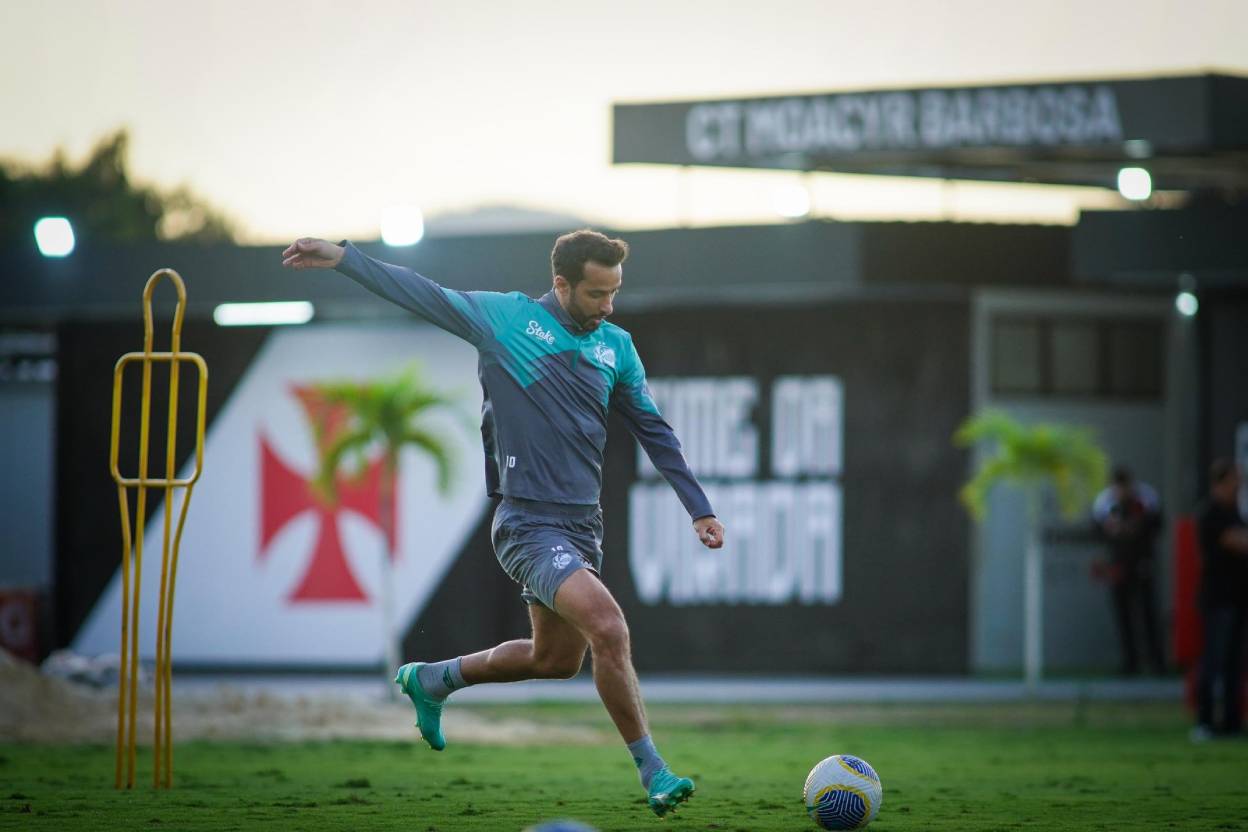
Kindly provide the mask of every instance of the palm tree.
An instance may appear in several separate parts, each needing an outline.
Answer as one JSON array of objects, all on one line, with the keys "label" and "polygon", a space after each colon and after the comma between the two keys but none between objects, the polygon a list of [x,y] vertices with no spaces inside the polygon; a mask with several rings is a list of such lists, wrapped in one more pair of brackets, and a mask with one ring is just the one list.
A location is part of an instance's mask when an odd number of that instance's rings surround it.
[{"label": "palm tree", "polygon": [[[367,382],[343,381],[319,383],[312,388],[323,406],[313,426],[321,458],[314,485],[319,494],[332,505],[338,501],[337,480],[342,468],[362,477],[368,469],[368,452],[380,446],[381,473],[378,490],[378,516],[385,548],[395,541],[394,484],[402,449],[412,445],[428,455],[436,465],[438,491],[444,495],[450,490],[454,458],[446,440],[422,424],[431,409],[444,408],[459,412],[454,400],[432,390],[414,365],[391,376]],[[386,664],[391,670],[399,664],[400,645],[393,621],[393,583],[390,571],[396,552],[386,550],[382,559],[382,622]]]},{"label": "palm tree", "polygon": [[985,458],[974,476],[959,492],[960,499],[977,521],[986,515],[988,493],[1000,482],[1023,487],[1027,507],[1025,535],[1024,582],[1024,666],[1027,685],[1034,689],[1040,680],[1042,663],[1042,555],[1039,532],[1042,493],[1047,486],[1054,492],[1062,515],[1071,520],[1087,509],[1106,481],[1107,457],[1095,442],[1089,430],[1077,427],[1042,424],[1026,427],[1000,411],[987,410],[965,421],[954,434],[956,445],[967,447],[984,442],[995,443],[996,454]]}]

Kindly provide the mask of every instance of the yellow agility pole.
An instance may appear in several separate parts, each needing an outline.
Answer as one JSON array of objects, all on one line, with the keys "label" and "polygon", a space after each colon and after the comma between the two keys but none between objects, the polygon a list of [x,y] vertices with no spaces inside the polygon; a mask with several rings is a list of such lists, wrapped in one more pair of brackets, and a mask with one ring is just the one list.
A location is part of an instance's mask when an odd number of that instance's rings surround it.
[{"label": "yellow agility pole", "polygon": [[[165,506],[156,641],[153,754],[153,786],[172,787],[171,650],[173,604],[179,547],[193,486],[202,472],[208,368],[200,355],[179,350],[186,298],[183,279],[173,269],[161,269],[151,275],[143,292],[145,338],[143,351],[124,354],[117,362],[114,373],[110,466],[118,490],[123,542],[122,567],[122,616],[115,777],[115,788],[134,786],[139,662],[138,657],[142,563],[147,494],[147,488],[164,488]],[[180,363],[194,363],[199,374],[195,464],[192,475],[181,480],[175,477],[176,436]],[[118,464],[123,373],[127,363],[142,363],[142,375],[138,478],[122,477]],[[148,478],[152,362],[169,363],[169,397],[165,472],[163,478]],[[153,352],[152,295],[160,279],[168,277],[178,293],[169,352]],[[185,488],[175,527],[171,527],[175,492],[179,488]],[[128,491],[131,487],[137,491],[135,522],[131,528]]]}]

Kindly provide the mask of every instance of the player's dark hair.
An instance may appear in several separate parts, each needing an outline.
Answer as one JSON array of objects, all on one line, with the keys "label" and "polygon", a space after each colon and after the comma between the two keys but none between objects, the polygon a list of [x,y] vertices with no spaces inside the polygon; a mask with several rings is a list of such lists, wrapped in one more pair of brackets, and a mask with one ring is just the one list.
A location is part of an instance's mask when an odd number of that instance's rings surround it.
[{"label": "player's dark hair", "polygon": [[628,257],[629,245],[621,239],[612,239],[599,232],[588,229],[581,229],[558,237],[551,253],[552,276],[562,276],[574,287],[584,279],[584,264],[591,261],[607,267],[613,267],[620,264]]},{"label": "player's dark hair", "polygon": [[1219,458],[1214,460],[1209,469],[1209,481],[1211,485],[1216,485],[1221,483],[1227,479],[1235,470],[1235,463],[1231,460],[1227,458]]},{"label": "player's dark hair", "polygon": [[1130,469],[1122,464],[1114,468],[1112,474],[1112,481],[1116,486],[1125,487],[1131,485],[1134,479],[1133,475]]}]

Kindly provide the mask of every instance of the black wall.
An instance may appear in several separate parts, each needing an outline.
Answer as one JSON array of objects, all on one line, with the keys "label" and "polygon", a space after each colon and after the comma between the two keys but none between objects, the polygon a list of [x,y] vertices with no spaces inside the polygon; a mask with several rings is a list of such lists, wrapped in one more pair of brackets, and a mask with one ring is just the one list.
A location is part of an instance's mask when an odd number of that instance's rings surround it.
[{"label": "black wall", "polygon": [[[844,390],[843,595],[834,605],[646,605],[639,598],[629,567],[628,493],[636,479],[634,442],[621,422],[611,423],[603,498],[606,516],[604,577],[631,621],[637,664],[642,671],[954,673],[967,669],[968,529],[955,495],[966,473],[965,457],[948,439],[969,408],[969,307],[965,301],[855,300],[800,306],[697,306],[621,317],[618,322],[633,333],[651,378],[751,376],[765,392],[777,375],[835,375]],[[107,470],[113,366],[121,354],[141,348],[141,326],[79,322],[61,326],[59,336],[56,644],[67,644],[117,567],[121,550],[116,488]],[[405,640],[407,656],[440,657],[470,652],[528,633],[527,616],[516,587],[499,569],[489,545],[487,517],[465,541],[461,554]],[[184,348],[202,353],[209,365],[209,420],[226,400],[268,334],[264,329],[227,329],[190,321],[183,336]],[[136,444],[138,373],[127,376],[127,416],[123,421],[123,473],[133,473]],[[184,374],[178,464],[190,453],[193,373]],[[770,408],[760,405],[753,418],[762,435],[769,433]],[[153,400],[154,426],[163,423],[164,399]],[[162,468],[163,452],[153,455],[151,471]],[[735,520],[728,512],[722,518],[731,537]],[[157,427],[152,446],[164,447]]]},{"label": "black wall", "polygon": [[[608,444],[603,500],[606,522],[604,577],[630,620],[637,667],[642,671],[959,673],[967,669],[968,587],[968,526],[955,495],[966,474],[966,459],[948,439],[969,408],[969,312],[966,302],[848,301],[815,306],[749,309],[692,308],[618,318],[632,333],[651,377],[753,375],[765,388],[777,374],[837,375],[843,382],[845,404],[843,497],[844,525],[844,595],[837,605],[645,605],[639,599],[628,564],[629,488],[636,479],[634,442],[621,422],[613,421]],[[501,573],[489,549],[488,518],[474,533],[432,601],[410,631],[404,645],[409,656],[439,658],[475,651],[528,633],[527,617],[516,586]],[[770,428],[769,407],[759,407],[755,417],[762,434]],[[731,538],[733,516],[721,517]]]}]

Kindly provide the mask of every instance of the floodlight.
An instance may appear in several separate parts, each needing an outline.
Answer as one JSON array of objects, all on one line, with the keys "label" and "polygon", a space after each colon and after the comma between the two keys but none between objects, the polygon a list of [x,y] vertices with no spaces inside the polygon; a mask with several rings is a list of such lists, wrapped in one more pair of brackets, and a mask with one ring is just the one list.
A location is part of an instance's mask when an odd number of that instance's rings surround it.
[{"label": "floodlight", "polygon": [[810,213],[811,207],[810,195],[807,189],[801,185],[795,184],[789,184],[775,189],[772,194],[772,207],[781,216],[792,219],[798,219],[806,216]]},{"label": "floodlight", "polygon": [[388,207],[382,212],[381,223],[381,232],[383,241],[390,246],[398,247],[414,245],[422,239],[424,234],[424,223],[422,211],[417,206],[400,204]]},{"label": "floodlight", "polygon": [[307,323],[313,316],[315,307],[309,302],[303,301],[287,302],[239,303],[228,303],[219,305],[214,309],[213,318],[218,325],[227,326],[289,325]]},{"label": "floodlight", "polygon": [[1148,199],[1152,192],[1151,176],[1146,169],[1138,167],[1125,167],[1118,172],[1117,181],[1118,190],[1124,198],[1135,201],[1140,201]]},{"label": "floodlight", "polygon": [[53,258],[67,257],[75,248],[75,238],[72,226],[67,218],[61,217],[44,217],[37,221],[34,227],[34,232],[39,251],[43,256]]},{"label": "floodlight", "polygon": [[1197,297],[1191,292],[1184,291],[1177,294],[1175,298],[1175,307],[1179,314],[1185,317],[1192,317],[1197,314],[1199,307],[1199,303]]}]

